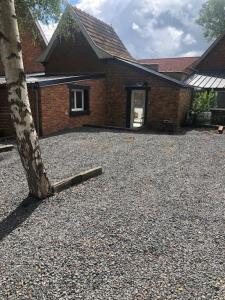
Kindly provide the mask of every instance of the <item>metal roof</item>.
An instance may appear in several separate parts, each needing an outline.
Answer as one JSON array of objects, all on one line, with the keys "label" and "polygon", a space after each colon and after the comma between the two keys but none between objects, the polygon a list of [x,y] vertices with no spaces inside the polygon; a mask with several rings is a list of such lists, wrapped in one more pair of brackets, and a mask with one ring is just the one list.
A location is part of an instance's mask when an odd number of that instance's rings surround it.
[{"label": "metal roof", "polygon": [[[27,74],[26,76],[26,80],[28,85],[36,85],[40,87],[47,86],[63,84],[74,82],[82,80],[93,79],[103,78],[105,74],[93,74],[77,75],[73,75],[67,76],[63,75],[59,76],[48,76],[43,73],[39,73],[35,74]],[[6,85],[6,80],[4,76],[0,76],[0,85]]]},{"label": "metal roof", "polygon": [[187,85],[198,88],[211,89],[225,89],[225,74],[215,75],[217,74],[198,74],[196,73],[192,75],[185,81]]}]

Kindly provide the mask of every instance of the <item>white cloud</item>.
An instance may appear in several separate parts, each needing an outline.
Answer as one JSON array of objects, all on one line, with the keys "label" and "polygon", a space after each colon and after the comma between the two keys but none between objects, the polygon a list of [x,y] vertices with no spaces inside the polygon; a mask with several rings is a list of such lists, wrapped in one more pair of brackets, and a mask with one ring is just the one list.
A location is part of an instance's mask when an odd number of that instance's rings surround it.
[{"label": "white cloud", "polygon": [[192,45],[196,43],[197,42],[195,38],[189,33],[187,34],[186,34],[183,40],[183,42],[187,45]]},{"label": "white cloud", "polygon": [[83,0],[79,0],[77,6],[82,9],[110,24],[112,24],[132,55],[138,58],[179,56],[183,53],[190,52],[197,52],[205,50],[208,45],[204,39],[201,28],[194,22],[202,5],[206,0],[173,0]]},{"label": "white cloud", "polygon": [[77,5],[77,7],[81,9],[86,10],[90,13],[94,14],[95,15],[100,15],[101,13],[101,6],[108,0],[86,0],[84,1],[79,1]]},{"label": "white cloud", "polygon": [[188,52],[182,53],[178,56],[183,57],[197,57],[202,55],[202,51],[190,51]]},{"label": "white cloud", "polygon": [[139,25],[134,22],[132,25],[132,29],[136,31],[139,31],[140,28]]}]

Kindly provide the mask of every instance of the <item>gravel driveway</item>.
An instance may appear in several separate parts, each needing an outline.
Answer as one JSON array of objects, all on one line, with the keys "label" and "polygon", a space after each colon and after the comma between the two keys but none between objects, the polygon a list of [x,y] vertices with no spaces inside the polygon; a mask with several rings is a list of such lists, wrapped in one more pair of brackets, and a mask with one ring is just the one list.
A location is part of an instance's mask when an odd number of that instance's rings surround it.
[{"label": "gravel driveway", "polygon": [[44,158],[51,180],[57,181],[65,176],[100,165],[105,169],[103,175],[61,193],[45,201],[32,203],[27,200],[20,204],[27,197],[27,187],[16,150],[0,154],[0,221],[0,235],[5,236],[0,243],[0,299],[94,299],[114,300],[167,299],[225,299],[225,137],[214,132],[192,131],[182,135],[139,134],[87,129],[83,129],[73,132],[41,140]]}]

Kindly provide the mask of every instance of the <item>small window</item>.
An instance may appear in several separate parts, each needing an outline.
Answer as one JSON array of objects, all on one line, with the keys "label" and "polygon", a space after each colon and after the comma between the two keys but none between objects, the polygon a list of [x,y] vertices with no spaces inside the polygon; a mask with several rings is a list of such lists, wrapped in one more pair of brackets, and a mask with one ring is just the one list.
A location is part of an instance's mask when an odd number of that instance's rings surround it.
[{"label": "small window", "polygon": [[89,87],[87,86],[69,85],[70,91],[70,116],[75,116],[80,115],[89,114]]},{"label": "small window", "polygon": [[72,90],[72,95],[73,99],[71,99],[71,111],[77,112],[84,111],[84,90],[80,90],[76,89],[78,90]]}]

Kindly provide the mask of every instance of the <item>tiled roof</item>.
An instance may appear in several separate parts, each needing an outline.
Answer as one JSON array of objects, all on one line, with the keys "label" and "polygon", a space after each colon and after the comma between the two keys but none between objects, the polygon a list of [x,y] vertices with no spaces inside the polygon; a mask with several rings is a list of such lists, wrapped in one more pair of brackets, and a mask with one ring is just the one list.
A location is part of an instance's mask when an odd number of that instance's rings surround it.
[{"label": "tiled roof", "polygon": [[75,12],[77,15],[80,21],[85,28],[88,34],[93,41],[96,45],[97,46],[113,56],[118,57],[129,60],[134,60],[114,30],[111,26],[96,18],[90,15],[85,12],[80,10],[75,7],[74,8]]},{"label": "tiled roof", "polygon": [[170,58],[150,59],[144,59],[138,60],[139,63],[147,65],[158,65],[158,71],[161,72],[183,72],[185,73],[188,68],[195,62],[200,58],[198,57],[180,57],[176,58]]}]

